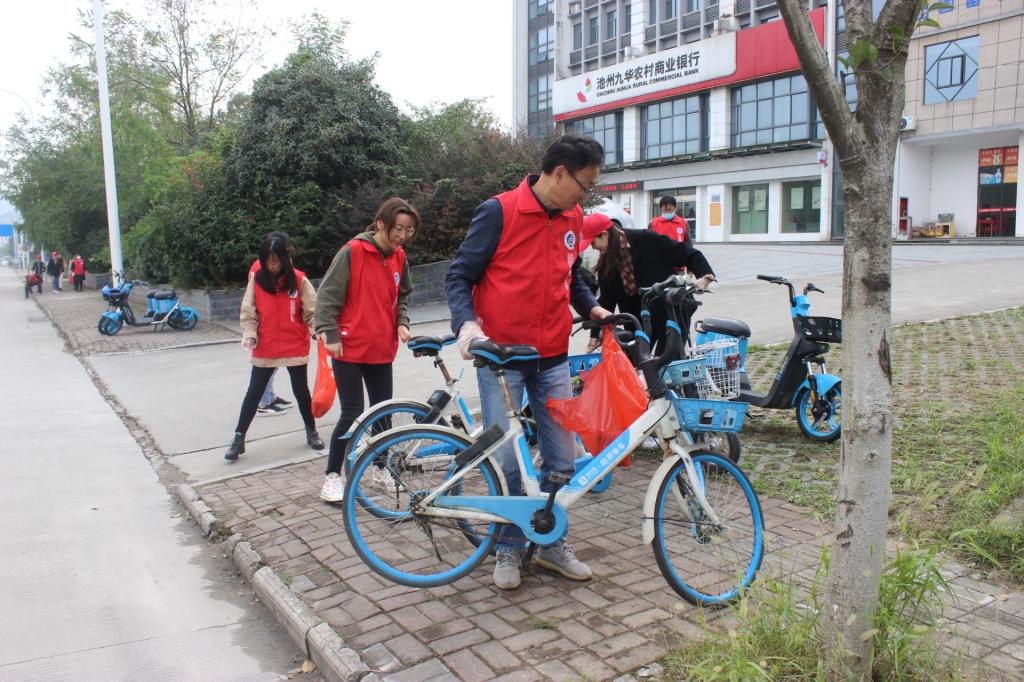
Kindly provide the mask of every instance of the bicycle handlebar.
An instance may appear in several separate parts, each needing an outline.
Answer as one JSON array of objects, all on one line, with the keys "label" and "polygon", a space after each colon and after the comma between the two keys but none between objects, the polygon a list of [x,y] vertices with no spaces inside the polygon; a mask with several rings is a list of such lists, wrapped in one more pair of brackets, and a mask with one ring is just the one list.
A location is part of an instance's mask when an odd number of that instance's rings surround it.
[{"label": "bicycle handlebar", "polygon": [[789,298],[791,306],[795,305],[795,291],[791,282],[784,277],[771,275],[762,275],[757,275],[757,279],[769,282],[774,284],[785,285],[789,290]]}]

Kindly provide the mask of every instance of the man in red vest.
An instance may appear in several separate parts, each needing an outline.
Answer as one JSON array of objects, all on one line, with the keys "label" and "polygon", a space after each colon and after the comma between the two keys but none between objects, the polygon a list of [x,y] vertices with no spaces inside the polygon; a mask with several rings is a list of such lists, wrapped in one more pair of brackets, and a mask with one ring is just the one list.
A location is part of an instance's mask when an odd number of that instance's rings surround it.
[{"label": "man in red vest", "polygon": [[[518,187],[486,201],[478,207],[446,277],[446,294],[463,357],[469,359],[468,347],[474,339],[490,339],[499,344],[527,344],[538,348],[540,360],[511,362],[505,365],[507,386],[515,397],[527,391],[536,422],[542,459],[542,489],[547,490],[549,472],[573,474],[576,454],[575,437],[554,421],[546,409],[546,399],[572,397],[567,359],[572,322],[569,303],[584,317],[602,319],[611,313],[600,307],[580,275],[579,247],[583,215],[580,205],[597,183],[605,152],[595,140],[565,135],[550,146],[543,157],[541,174],[527,176]],[[517,526],[504,526],[501,531],[493,580],[500,589],[518,588],[524,538]],[[593,575],[563,540],[538,551],[534,558],[538,564],[575,580],[589,580]],[[493,372],[484,367],[477,371],[485,427],[496,423],[508,429],[503,393]],[[512,495],[525,494],[513,449],[509,446],[498,455]]]},{"label": "man in red vest", "polygon": [[693,242],[689,221],[676,214],[677,204],[675,198],[671,196],[663,196],[659,202],[660,215],[654,218],[649,225],[649,229],[657,233],[667,236],[676,241],[684,242],[691,246]]}]

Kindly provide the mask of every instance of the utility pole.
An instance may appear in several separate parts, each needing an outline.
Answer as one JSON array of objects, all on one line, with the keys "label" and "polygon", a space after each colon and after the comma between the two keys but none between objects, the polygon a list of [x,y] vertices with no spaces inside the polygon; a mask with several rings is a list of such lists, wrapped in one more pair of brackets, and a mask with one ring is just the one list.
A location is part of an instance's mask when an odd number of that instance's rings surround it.
[{"label": "utility pole", "polygon": [[105,53],[103,12],[102,0],[93,0],[97,71],[99,92],[101,134],[103,150],[105,183],[111,263],[111,267],[115,278],[124,277],[124,268],[122,255],[112,139],[109,104],[109,97]]}]

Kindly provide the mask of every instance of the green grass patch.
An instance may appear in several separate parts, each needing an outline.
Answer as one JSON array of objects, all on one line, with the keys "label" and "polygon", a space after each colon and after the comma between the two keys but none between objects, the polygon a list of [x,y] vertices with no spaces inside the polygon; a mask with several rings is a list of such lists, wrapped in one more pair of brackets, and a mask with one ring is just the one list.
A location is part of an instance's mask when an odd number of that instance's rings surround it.
[{"label": "green grass patch", "polygon": [[[688,644],[662,657],[669,679],[729,681],[768,680],[817,681],[826,679],[819,651],[820,637],[819,612],[828,563],[826,555],[809,591],[803,592],[790,581],[769,578],[761,580],[732,609],[732,618],[724,629],[705,624],[705,638]],[[943,600],[951,595],[949,584],[940,572],[938,549],[912,545],[898,550],[889,557],[881,580],[878,610],[873,628],[864,634],[874,640],[873,680],[898,682],[908,680],[961,680],[959,656],[943,651],[933,638]]]},{"label": "green grass patch", "polygon": [[[1024,584],[1024,529],[1019,522],[992,526],[991,521],[1024,492],[1024,418],[1017,412],[1024,399],[1019,367],[1024,360],[1024,307],[937,322],[894,326],[891,340],[893,371],[892,531],[903,529],[909,538],[936,541],[1019,585]],[[741,436],[744,454],[742,464],[762,496],[779,498],[810,509],[826,521],[833,516],[840,444],[814,444],[802,437],[792,410],[750,410]],[[783,358],[786,345],[752,347],[748,355],[748,369],[754,389],[766,391]],[[829,370],[840,371],[840,350],[830,354]]]}]

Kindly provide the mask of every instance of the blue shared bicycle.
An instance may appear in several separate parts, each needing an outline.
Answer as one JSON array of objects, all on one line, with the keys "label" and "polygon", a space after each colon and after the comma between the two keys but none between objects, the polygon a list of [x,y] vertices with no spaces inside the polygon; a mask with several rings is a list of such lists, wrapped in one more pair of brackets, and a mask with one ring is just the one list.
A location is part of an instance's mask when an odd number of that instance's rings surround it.
[{"label": "blue shared bicycle", "polygon": [[[650,435],[656,437],[667,455],[650,480],[642,506],[642,537],[653,549],[655,559],[668,584],[683,598],[697,605],[720,606],[735,600],[754,580],[764,552],[763,517],[757,495],[739,467],[728,458],[705,452],[690,434],[696,432],[736,432],[742,427],[747,405],[735,401],[688,399],[682,389],[701,375],[700,359],[680,360],[682,337],[672,309],[693,293],[686,285],[667,292],[666,309],[670,322],[666,350],[654,357],[638,320],[625,313],[586,325],[621,324],[630,326],[638,345],[638,366],[645,379],[650,401],[645,413],[573,475],[548,472],[549,492],[541,492],[541,474],[535,469],[520,419],[521,405],[508,391],[503,366],[512,361],[537,359],[537,350],[529,346],[505,346],[478,340],[471,347],[476,365],[493,369],[503,387],[510,427],[507,432],[494,425],[472,440],[463,432],[434,424],[408,425],[382,433],[365,444],[348,477],[343,508],[345,530],[357,554],[377,573],[398,584],[423,588],[451,583],[475,570],[494,548],[501,524],[518,525],[533,548],[555,544],[568,530],[568,510]],[[511,443],[526,495],[511,496],[496,453]],[[419,448],[450,448],[454,456],[433,466],[416,460]],[[384,485],[372,473],[383,463],[392,482]]]}]

